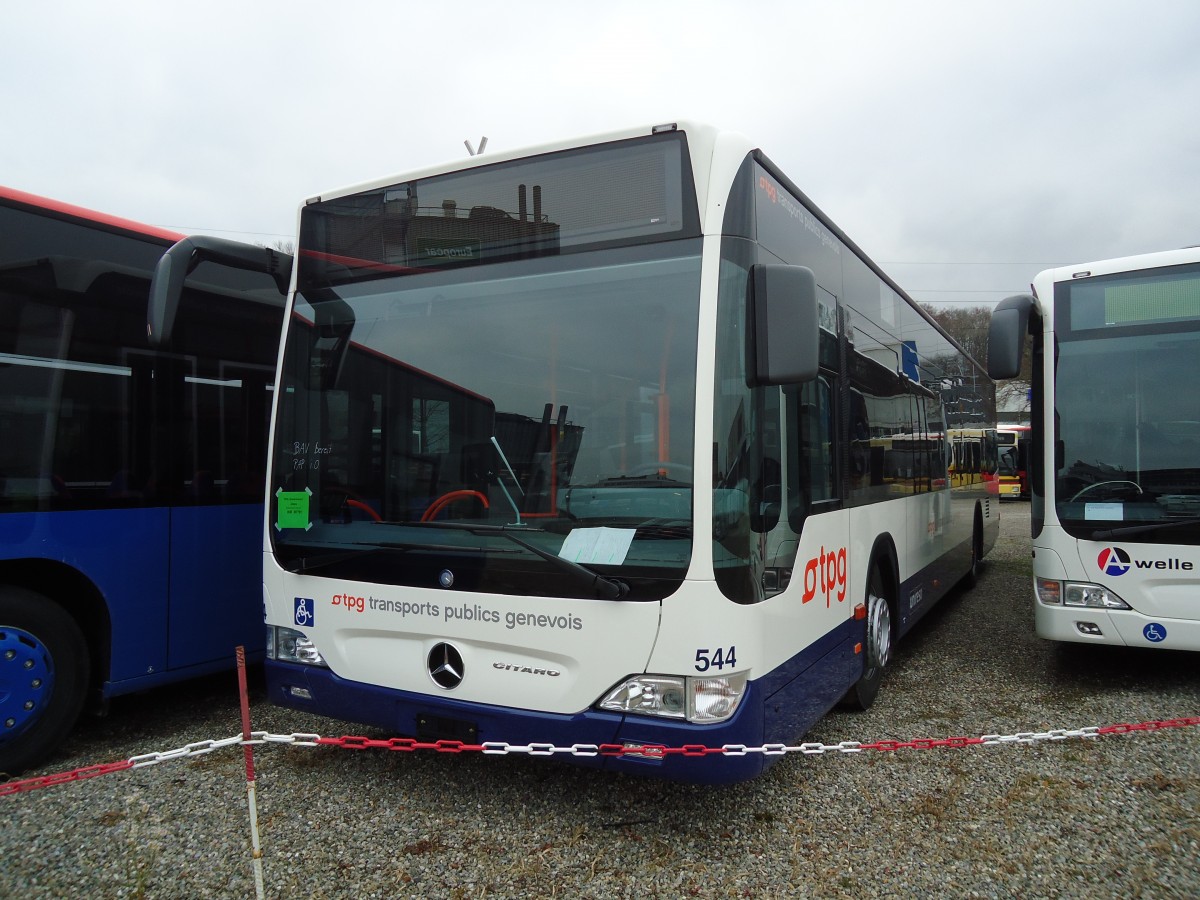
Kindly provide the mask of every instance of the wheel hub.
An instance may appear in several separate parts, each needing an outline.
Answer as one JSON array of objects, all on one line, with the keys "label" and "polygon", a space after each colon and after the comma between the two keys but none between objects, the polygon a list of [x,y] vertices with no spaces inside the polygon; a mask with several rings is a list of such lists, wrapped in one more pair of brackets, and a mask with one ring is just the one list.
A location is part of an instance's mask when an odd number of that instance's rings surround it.
[{"label": "wheel hub", "polygon": [[54,672],[52,660],[46,647],[35,635],[18,628],[0,626],[0,742],[8,741],[25,731],[44,711],[52,693],[54,682]]},{"label": "wheel hub", "polygon": [[867,664],[872,669],[885,667],[890,660],[892,642],[890,616],[890,610],[885,599],[873,594],[869,598],[868,605],[867,638]]}]

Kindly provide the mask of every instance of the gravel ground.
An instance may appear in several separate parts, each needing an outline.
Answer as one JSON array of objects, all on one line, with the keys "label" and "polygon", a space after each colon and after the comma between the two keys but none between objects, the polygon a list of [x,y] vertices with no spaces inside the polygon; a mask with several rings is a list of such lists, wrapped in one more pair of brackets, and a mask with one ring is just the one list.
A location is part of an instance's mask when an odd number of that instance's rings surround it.
[{"label": "gravel ground", "polygon": [[[755,782],[724,788],[685,786],[599,773],[551,760],[504,756],[413,754],[274,746],[257,750],[259,807],[267,897],[891,897],[1194,897],[1200,895],[1200,727],[1150,732],[1020,745],[787,757]],[[827,743],[1011,733],[1178,718],[1200,714],[1200,668],[1194,655],[1095,648],[1056,648],[1032,635],[1027,504],[1004,505],[1000,540],[976,589],[950,598],[905,640],[871,712],[829,714],[805,739]],[[208,755],[0,798],[0,897],[253,897],[242,752],[234,746]],[[241,732],[233,678],[227,676],[118,701],[107,718],[85,722],[59,756],[29,776],[62,771]],[[353,727],[272,708],[263,702],[259,673],[253,672],[253,728],[273,732],[357,733]]]}]

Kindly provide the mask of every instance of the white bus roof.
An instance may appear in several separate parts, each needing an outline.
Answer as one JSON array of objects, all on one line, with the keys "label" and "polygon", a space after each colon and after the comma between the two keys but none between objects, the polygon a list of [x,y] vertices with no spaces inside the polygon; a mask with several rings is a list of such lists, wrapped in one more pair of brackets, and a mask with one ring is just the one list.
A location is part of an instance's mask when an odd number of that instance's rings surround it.
[{"label": "white bus roof", "polygon": [[1038,274],[1036,282],[1040,283],[1046,280],[1054,282],[1069,281],[1080,278],[1116,274],[1134,270],[1160,268],[1191,263],[1200,262],[1200,247],[1185,248],[1128,256],[1058,267],[1045,270]]}]

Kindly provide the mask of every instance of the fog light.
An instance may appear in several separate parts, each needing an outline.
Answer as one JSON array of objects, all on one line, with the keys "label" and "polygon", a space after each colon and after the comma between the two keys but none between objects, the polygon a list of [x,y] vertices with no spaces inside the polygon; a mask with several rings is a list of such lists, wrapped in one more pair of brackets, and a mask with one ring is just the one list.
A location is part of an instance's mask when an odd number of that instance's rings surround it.
[{"label": "fog light", "polygon": [[1099,626],[1091,622],[1076,622],[1076,629],[1082,634],[1089,636],[1102,636],[1103,633]]}]

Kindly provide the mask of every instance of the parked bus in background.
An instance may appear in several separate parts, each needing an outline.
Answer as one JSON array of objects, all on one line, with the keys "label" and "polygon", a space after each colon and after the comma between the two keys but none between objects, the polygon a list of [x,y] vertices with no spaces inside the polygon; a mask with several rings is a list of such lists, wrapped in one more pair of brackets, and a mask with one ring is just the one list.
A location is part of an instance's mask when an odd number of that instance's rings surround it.
[{"label": "parked bus in background", "polygon": [[975,484],[990,486],[990,490],[996,491],[998,486],[997,471],[999,466],[998,455],[998,428],[951,428],[947,435],[951,453],[950,476],[952,483],[956,486]]},{"label": "parked bus in background", "polygon": [[232,665],[237,644],[263,651],[258,553],[270,402],[282,314],[282,293],[272,278],[209,263],[196,270],[180,306],[175,342],[152,349],[146,335],[148,289],[157,261],[183,236],[0,187],[0,448],[0,772],[14,773],[55,750],[88,700],[101,709],[109,698]]},{"label": "parked bus in background", "polygon": [[1032,428],[1026,425],[1002,425],[997,428],[996,438],[999,452],[999,485],[998,490],[1000,499],[1030,499],[1029,464],[1029,456]]},{"label": "parked bus in background", "polygon": [[1044,270],[1033,282],[1034,294],[1007,298],[994,311],[989,334],[989,370],[996,379],[1016,376],[1027,335],[1033,335],[1031,478],[1036,632],[1050,640],[1200,650],[1200,550],[1200,329],[1200,249],[1192,248]]},{"label": "parked bus in background", "polygon": [[[661,745],[759,745],[796,738],[841,699],[869,706],[898,639],[959,580],[974,575],[998,531],[998,507],[982,486],[949,484],[945,384],[974,383],[994,425],[994,387],[982,370],[761,153],[739,136],[679,123],[472,159],[313,198],[304,207],[276,403],[264,547],[269,696],[274,702],[426,739],[626,747],[630,753],[571,757],[591,764],[700,782],[753,778],[773,757],[762,754],[684,759],[652,750]],[[939,435],[891,469],[880,438]]]}]

